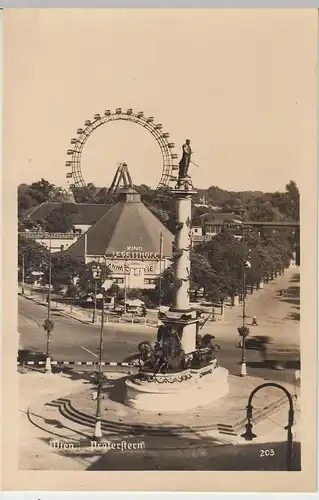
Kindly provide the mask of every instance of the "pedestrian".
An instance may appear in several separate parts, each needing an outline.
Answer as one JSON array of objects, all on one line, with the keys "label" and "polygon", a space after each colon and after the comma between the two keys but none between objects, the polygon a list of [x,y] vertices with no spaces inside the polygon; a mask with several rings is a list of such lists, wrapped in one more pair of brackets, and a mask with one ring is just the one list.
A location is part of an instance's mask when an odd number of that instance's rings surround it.
[{"label": "pedestrian", "polygon": [[258,326],[257,320],[256,316],[253,316],[252,319],[252,326]]},{"label": "pedestrian", "polygon": [[280,296],[283,296],[283,291],[285,290],[281,289],[279,292]]}]

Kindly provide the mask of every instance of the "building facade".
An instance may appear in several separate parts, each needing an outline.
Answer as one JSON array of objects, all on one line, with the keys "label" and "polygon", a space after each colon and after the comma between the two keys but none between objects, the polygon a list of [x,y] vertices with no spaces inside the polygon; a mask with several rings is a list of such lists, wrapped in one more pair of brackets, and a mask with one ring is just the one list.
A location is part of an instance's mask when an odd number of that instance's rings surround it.
[{"label": "building facade", "polygon": [[139,288],[143,289],[154,288],[156,278],[171,264],[174,236],[148,208],[142,203],[140,194],[130,187],[121,191],[118,202],[108,210],[103,217],[76,240],[65,252],[72,257],[85,263],[96,262],[108,266],[112,273],[111,280],[121,288]]}]

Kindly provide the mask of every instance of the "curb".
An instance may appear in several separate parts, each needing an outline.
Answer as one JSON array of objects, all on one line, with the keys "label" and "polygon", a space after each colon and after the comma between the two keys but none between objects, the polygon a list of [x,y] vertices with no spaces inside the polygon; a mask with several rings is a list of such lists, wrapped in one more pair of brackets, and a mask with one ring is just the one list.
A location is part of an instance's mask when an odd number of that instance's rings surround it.
[{"label": "curb", "polygon": [[[128,327],[150,327],[152,328],[157,326],[154,320],[154,324],[146,323],[131,323],[129,320],[128,322],[106,321],[104,325],[112,325],[119,327],[123,326]],[[52,311],[57,313],[61,316],[74,320],[86,325],[100,326],[100,323],[92,323],[92,321],[79,318],[67,312],[62,309],[57,309],[56,311]],[[29,300],[38,305],[43,306],[47,306],[47,302],[41,302],[31,296],[23,295],[19,292],[18,295]]]},{"label": "curb", "polygon": [[79,322],[83,324],[95,326],[95,324],[91,321],[78,318],[69,314],[62,310],[59,310],[58,312],[60,316],[62,316],[66,318],[72,319]]},{"label": "curb", "polygon": [[[199,425],[173,426],[145,424],[134,424],[122,422],[121,419],[113,420],[101,419],[102,431],[114,434],[121,434],[125,433],[133,435],[139,435],[143,433],[148,436],[166,436],[173,437],[177,435],[182,435],[185,437],[201,433],[216,431],[220,439],[228,442],[240,437],[241,432],[245,431],[245,426],[247,419],[244,418],[236,422],[224,424],[218,422]],[[94,429],[95,423],[95,416],[77,409],[68,398],[61,397],[44,403],[44,406],[54,408],[66,419],[77,425],[82,427],[81,431],[83,434],[83,427],[90,429]],[[284,408],[287,404],[287,399],[284,397],[277,401],[276,405],[268,405],[262,409],[262,414],[256,415],[254,419],[255,425],[264,421]],[[49,430],[42,427],[42,429],[49,433],[55,434],[54,430]],[[29,413],[33,413],[32,408],[29,406]],[[71,430],[78,433],[77,427]],[[38,409],[38,414],[42,411]]]}]

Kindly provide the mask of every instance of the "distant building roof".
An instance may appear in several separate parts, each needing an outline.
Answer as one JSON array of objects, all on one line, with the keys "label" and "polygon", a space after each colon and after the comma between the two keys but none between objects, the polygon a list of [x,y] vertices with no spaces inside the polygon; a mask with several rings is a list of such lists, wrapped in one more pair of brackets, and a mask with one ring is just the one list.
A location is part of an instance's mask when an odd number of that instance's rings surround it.
[{"label": "distant building roof", "polygon": [[161,232],[163,239],[163,256],[168,257],[172,255],[174,236],[162,223],[141,201],[141,196],[131,188],[122,191],[118,203],[112,207],[109,211],[72,245],[66,251],[66,253],[76,259],[83,259],[86,245],[86,252],[88,256],[112,255],[113,252],[124,252],[128,251],[128,247],[136,247],[133,251],[140,246],[144,249],[141,252],[155,253],[160,255],[160,238]]},{"label": "distant building roof", "polygon": [[77,204],[69,201],[64,203],[58,202],[47,202],[40,205],[29,210],[24,215],[24,219],[34,222],[44,219],[46,215],[63,206],[66,212],[72,216],[72,223],[75,225],[92,225],[100,219],[112,206],[108,204]]}]

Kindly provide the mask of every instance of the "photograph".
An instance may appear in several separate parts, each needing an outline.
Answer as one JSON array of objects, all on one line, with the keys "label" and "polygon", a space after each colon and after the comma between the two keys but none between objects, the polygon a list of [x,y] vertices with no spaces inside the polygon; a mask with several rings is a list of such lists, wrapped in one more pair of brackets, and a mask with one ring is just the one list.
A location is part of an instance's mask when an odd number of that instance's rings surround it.
[{"label": "photograph", "polygon": [[[117,475],[117,489],[144,489],[138,470],[147,478],[160,472],[153,489],[166,489],[177,472],[179,490],[228,491],[278,491],[301,491],[315,491],[316,392],[317,350],[316,313],[316,181],[317,11],[309,9],[30,9],[4,10],[4,98],[3,263],[3,358],[8,361],[4,396],[12,408],[6,412],[5,434],[14,435],[16,472],[7,481],[10,489],[52,489],[67,489],[69,476],[74,489],[109,489],[99,474],[100,485],[83,472],[134,473],[134,485]],[[205,480],[194,473],[211,473]],[[233,482],[234,471],[243,475]]]}]

